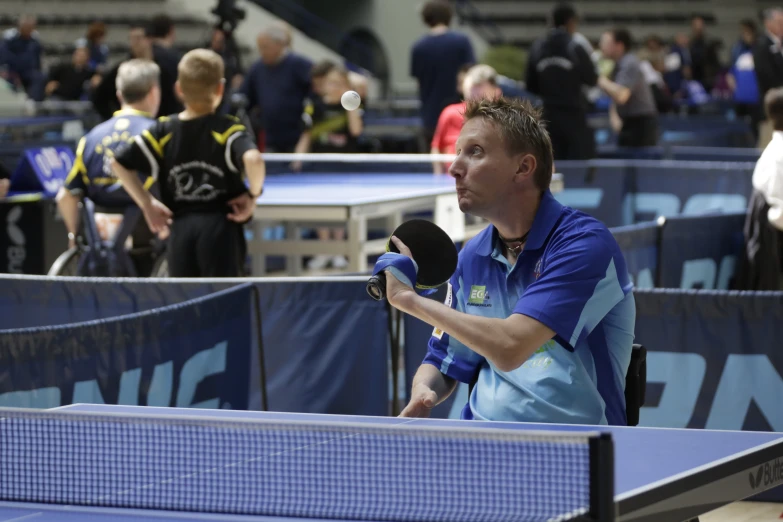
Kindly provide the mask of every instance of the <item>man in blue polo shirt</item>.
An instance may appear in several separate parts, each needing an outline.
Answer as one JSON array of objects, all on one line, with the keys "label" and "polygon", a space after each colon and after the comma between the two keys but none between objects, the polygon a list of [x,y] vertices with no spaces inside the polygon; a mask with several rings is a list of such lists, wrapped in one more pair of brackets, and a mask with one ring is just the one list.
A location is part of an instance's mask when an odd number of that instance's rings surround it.
[{"label": "man in blue polo shirt", "polygon": [[[430,409],[450,395],[458,381],[475,384],[462,416],[467,419],[587,424],[626,425],[624,385],[632,350],[635,308],[631,284],[622,254],[610,231],[596,219],[558,203],[548,189],[553,169],[552,145],[538,114],[527,102],[504,99],[468,101],[463,126],[450,172],[455,179],[461,211],[486,218],[491,224],[461,250],[457,270],[451,278],[445,305],[420,296],[393,276],[387,277],[387,298],[393,306],[434,326],[427,356],[414,378],[411,400],[402,416],[429,416]],[[393,237],[402,254],[410,254],[408,249]]]}]

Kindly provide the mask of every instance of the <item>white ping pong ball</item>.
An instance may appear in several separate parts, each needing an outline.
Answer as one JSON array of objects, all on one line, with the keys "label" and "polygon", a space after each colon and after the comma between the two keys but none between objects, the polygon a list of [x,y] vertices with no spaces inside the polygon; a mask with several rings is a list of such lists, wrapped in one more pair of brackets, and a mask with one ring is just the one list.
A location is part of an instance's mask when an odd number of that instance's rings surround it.
[{"label": "white ping pong ball", "polygon": [[351,111],[356,110],[360,106],[361,102],[361,98],[357,92],[353,91],[347,91],[342,95],[341,100],[342,105],[346,110]]}]

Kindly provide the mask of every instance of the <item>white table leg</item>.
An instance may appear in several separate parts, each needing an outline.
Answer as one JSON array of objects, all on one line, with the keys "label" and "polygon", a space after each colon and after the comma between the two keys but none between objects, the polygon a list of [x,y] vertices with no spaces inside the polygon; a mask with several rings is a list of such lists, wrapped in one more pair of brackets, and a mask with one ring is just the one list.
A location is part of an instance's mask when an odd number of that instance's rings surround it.
[{"label": "white table leg", "polygon": [[351,216],[347,224],[347,230],[348,236],[347,240],[348,246],[348,259],[349,263],[348,267],[351,272],[364,272],[368,270],[367,260],[367,256],[364,252],[363,246],[367,239],[367,219],[363,216]]}]

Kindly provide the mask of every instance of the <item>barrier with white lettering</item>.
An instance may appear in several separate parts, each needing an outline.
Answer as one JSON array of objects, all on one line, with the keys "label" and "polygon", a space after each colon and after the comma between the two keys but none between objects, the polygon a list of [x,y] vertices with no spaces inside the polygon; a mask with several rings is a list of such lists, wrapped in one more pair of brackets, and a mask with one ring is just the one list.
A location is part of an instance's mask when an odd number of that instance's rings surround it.
[{"label": "barrier with white lettering", "polygon": [[[388,414],[388,389],[389,385],[387,324],[388,316],[384,305],[368,298],[364,289],[366,278],[329,278],[305,281],[291,278],[281,279],[232,280],[220,279],[205,280],[183,279],[176,280],[61,278],[0,276],[0,329],[57,325],[108,318],[150,310],[201,297],[249,281],[258,289],[267,376],[268,408],[278,411],[380,415]],[[260,409],[259,391],[255,392],[249,409]]]},{"label": "barrier with white lettering", "polygon": [[616,227],[679,215],[698,215],[715,212],[740,212],[746,209],[748,199],[752,191],[752,173],[755,166],[754,162],[715,162],[640,160],[593,160],[589,161],[558,161],[556,167],[564,176],[564,190],[554,196],[563,203],[592,215],[610,227]]},{"label": "barrier with white lettering", "polygon": [[102,320],[65,325],[0,331],[0,406],[50,408],[72,403],[137,404],[155,406],[248,409],[250,394],[259,392],[259,382],[253,383],[253,352],[257,350],[256,304],[254,287],[248,284],[164,308]]}]

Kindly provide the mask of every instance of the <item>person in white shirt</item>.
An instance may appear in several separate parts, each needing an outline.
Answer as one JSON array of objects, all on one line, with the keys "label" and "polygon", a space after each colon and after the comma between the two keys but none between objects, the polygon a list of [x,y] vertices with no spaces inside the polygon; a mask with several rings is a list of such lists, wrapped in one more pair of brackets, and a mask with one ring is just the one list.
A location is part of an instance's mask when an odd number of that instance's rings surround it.
[{"label": "person in white shirt", "polygon": [[768,219],[770,224],[779,230],[783,231],[783,86],[769,90],[766,94],[764,100],[766,115],[773,128],[772,139],[763,152],[755,167],[752,182],[754,188],[763,194],[766,201],[770,208],[768,212]]}]

